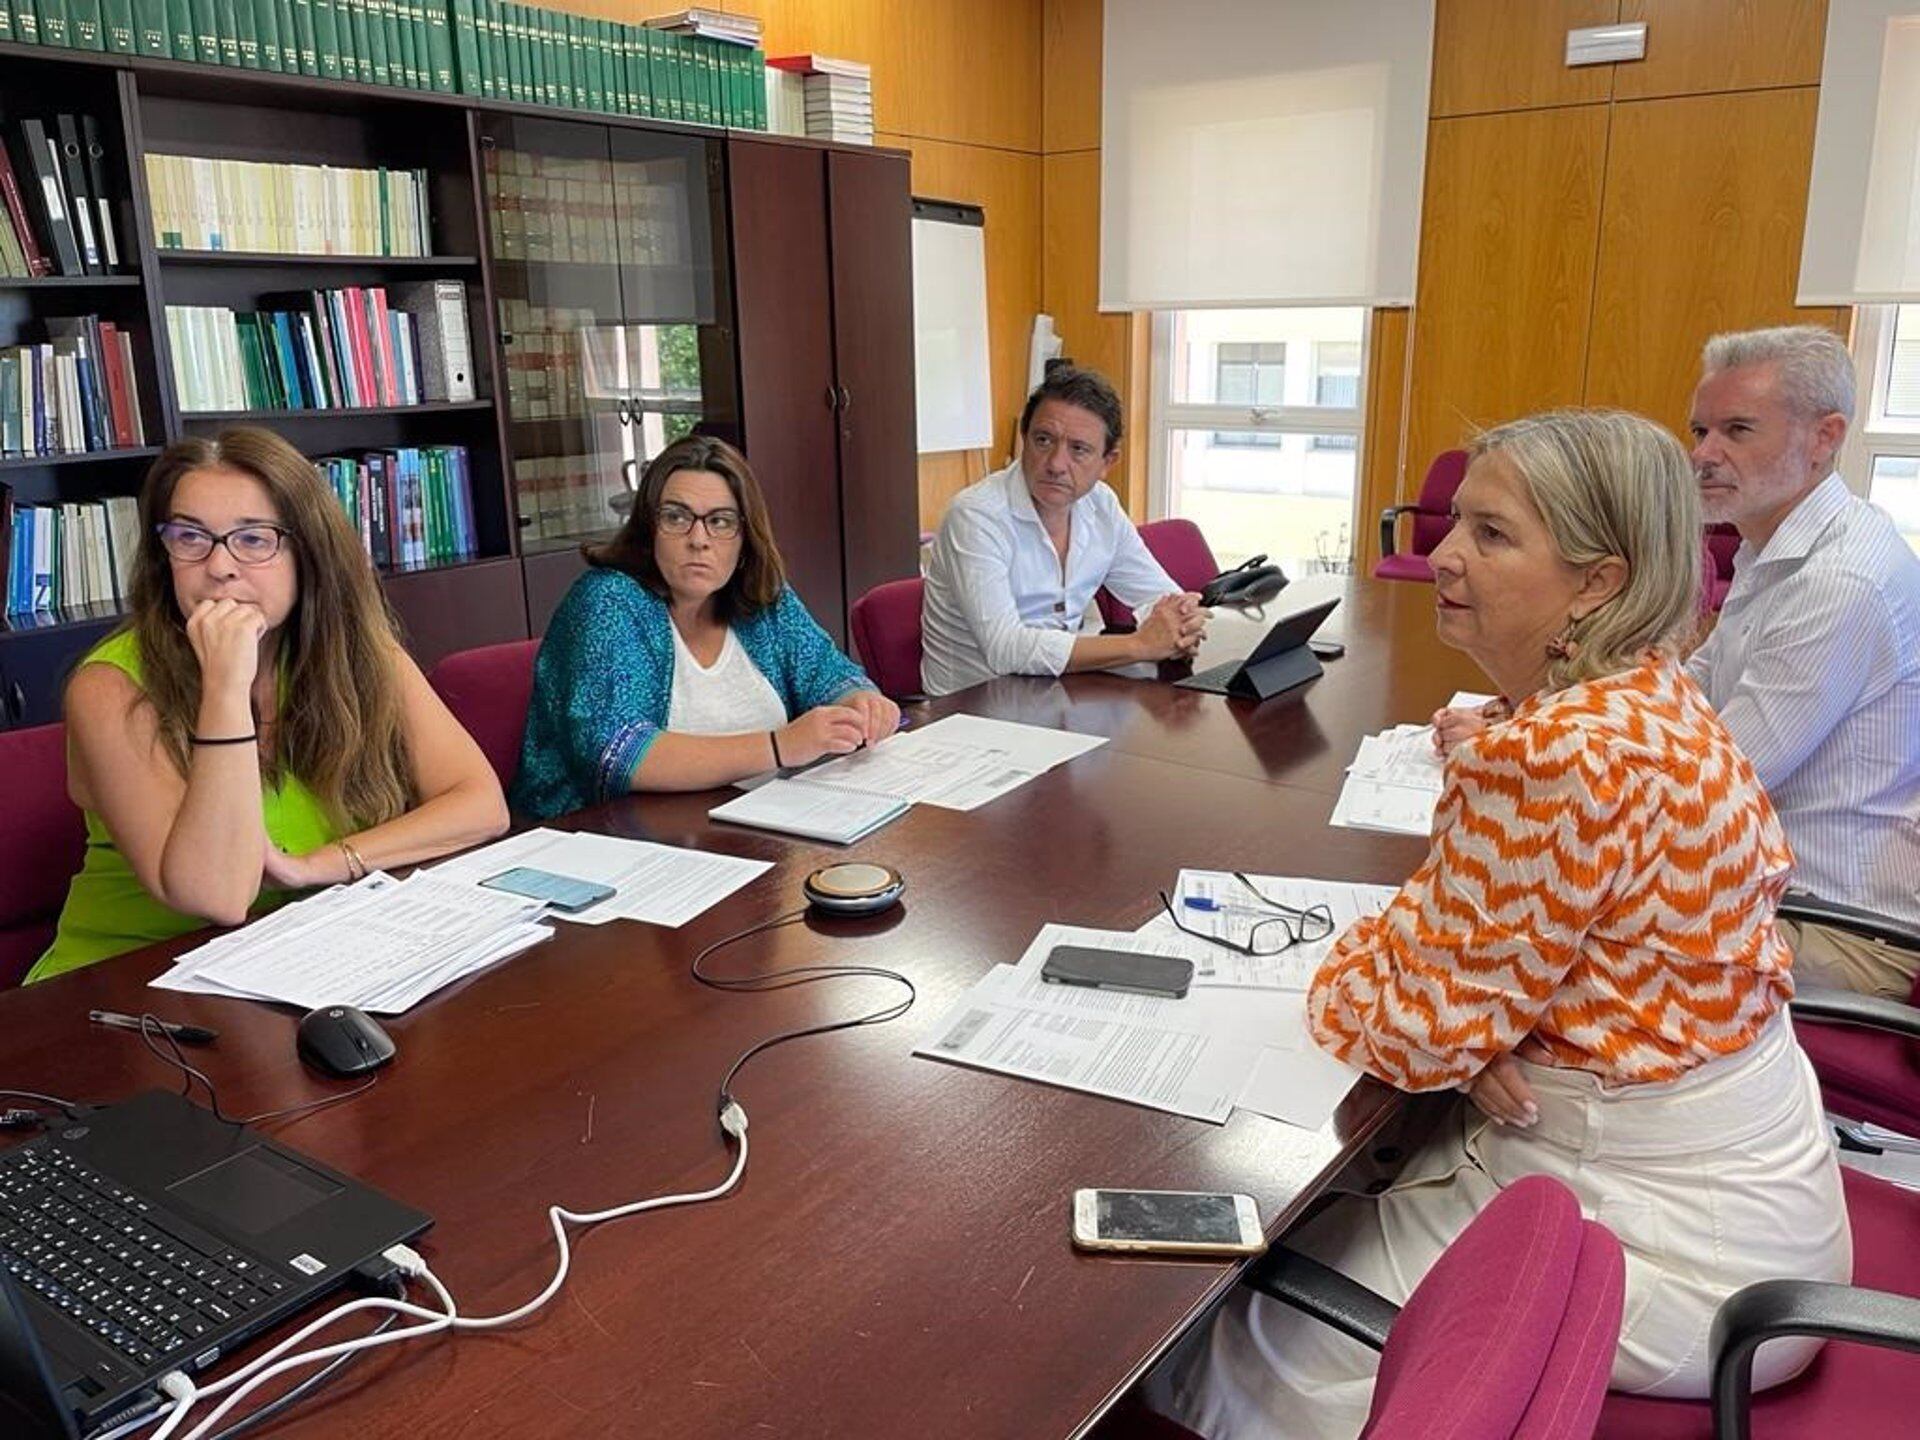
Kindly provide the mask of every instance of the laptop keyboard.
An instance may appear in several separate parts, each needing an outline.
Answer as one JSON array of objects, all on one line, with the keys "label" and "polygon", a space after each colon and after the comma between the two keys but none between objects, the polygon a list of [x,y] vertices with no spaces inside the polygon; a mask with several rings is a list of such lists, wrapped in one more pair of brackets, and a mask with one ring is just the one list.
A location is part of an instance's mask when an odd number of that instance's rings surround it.
[{"label": "laptop keyboard", "polygon": [[145,1370],[202,1346],[211,1333],[289,1290],[289,1283],[251,1258],[229,1249],[208,1250],[182,1239],[163,1212],[52,1146],[42,1145],[0,1155],[0,1261],[18,1284]]},{"label": "laptop keyboard", "polygon": [[1192,689],[1200,686],[1223,687],[1243,662],[1239,660],[1233,660],[1193,673],[1185,683]]}]

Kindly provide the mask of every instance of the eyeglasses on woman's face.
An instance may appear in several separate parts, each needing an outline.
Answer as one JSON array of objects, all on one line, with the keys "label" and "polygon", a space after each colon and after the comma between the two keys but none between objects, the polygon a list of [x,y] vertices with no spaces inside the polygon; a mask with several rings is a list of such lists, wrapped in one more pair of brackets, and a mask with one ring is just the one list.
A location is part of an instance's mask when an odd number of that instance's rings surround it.
[{"label": "eyeglasses on woman's face", "polygon": [[187,522],[170,520],[155,527],[162,547],[173,560],[183,563],[199,563],[208,559],[216,546],[224,546],[232,557],[241,564],[257,566],[269,563],[278,556],[290,531],[281,526],[269,524],[250,524],[217,534]]},{"label": "eyeglasses on woman's face", "polygon": [[725,507],[698,513],[676,502],[665,502],[660,505],[657,514],[658,529],[668,534],[682,536],[689,534],[696,523],[701,524],[711,539],[722,540],[737,538],[741,534],[742,520],[740,512],[736,508]]}]

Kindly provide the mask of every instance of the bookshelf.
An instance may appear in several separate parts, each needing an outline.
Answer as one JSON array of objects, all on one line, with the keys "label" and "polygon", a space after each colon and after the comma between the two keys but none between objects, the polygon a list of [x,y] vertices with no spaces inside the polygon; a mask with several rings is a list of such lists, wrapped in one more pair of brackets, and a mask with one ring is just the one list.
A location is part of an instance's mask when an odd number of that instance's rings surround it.
[{"label": "bookshelf", "polygon": [[[894,410],[906,438],[856,474],[830,449],[824,473],[780,479],[778,415],[800,415],[838,435],[835,373],[780,347],[777,322],[748,323],[733,277],[735,246],[768,253],[783,246],[782,225],[820,223],[810,212],[783,221],[777,204],[744,208],[730,167],[743,134],[717,126],[266,71],[222,69],[168,59],[0,43],[5,118],[86,110],[111,136],[107,189],[129,242],[121,274],[0,280],[0,346],[16,344],[47,317],[93,312],[130,332],[146,444],[87,453],[0,458],[0,477],[21,504],[66,504],[133,496],[164,442],[240,423],[266,425],[314,457],[413,447],[464,446],[469,461],[475,553],[441,565],[379,570],[409,646],[424,666],[452,650],[535,635],[580,568],[579,544],[612,533],[630,503],[629,474],[693,425],[753,448],[800,593],[831,632],[842,636],[847,604],[838,515],[864,536],[875,527],[860,512],[890,515],[901,507],[867,503],[876,488],[913,498],[910,294],[887,293],[885,322],[908,352],[905,398],[861,396],[877,415]],[[475,400],[313,409],[188,408],[176,384],[168,306],[263,312],[289,294],[442,280],[463,285]],[[289,254],[263,250],[166,248],[156,244],[148,156],[414,171],[426,177],[429,255]],[[6,617],[0,629],[0,727],[57,719],[65,673],[120,617],[117,603]],[[861,148],[900,197],[898,232],[878,241],[908,255],[906,156]],[[873,563],[903,575],[914,565],[916,530],[910,518],[881,537]],[[778,141],[802,188],[821,184],[828,144]],[[798,302],[827,320],[825,291]],[[796,303],[770,294],[753,302],[769,311]],[[742,237],[741,224],[773,229]]]}]

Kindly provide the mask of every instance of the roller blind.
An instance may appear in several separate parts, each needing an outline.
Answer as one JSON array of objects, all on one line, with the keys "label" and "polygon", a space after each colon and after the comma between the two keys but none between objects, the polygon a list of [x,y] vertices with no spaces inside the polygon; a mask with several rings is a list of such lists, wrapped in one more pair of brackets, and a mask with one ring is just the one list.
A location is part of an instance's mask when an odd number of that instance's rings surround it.
[{"label": "roller blind", "polygon": [[1104,15],[1100,309],[1112,311],[1252,306],[1410,305],[1414,291],[1432,47],[1433,0],[1190,0],[1107,0]]},{"label": "roller blind", "polygon": [[1920,299],[1920,4],[1914,0],[1831,0],[1797,301],[1804,305],[1843,305]]}]

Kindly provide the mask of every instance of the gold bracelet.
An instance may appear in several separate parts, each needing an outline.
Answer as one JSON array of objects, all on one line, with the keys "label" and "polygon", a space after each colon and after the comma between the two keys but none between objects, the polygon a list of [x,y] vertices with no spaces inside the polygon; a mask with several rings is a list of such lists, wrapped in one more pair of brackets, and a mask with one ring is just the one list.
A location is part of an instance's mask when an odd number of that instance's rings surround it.
[{"label": "gold bracelet", "polygon": [[345,839],[336,842],[346,860],[349,884],[363,879],[369,872],[364,860],[354,848]]}]

